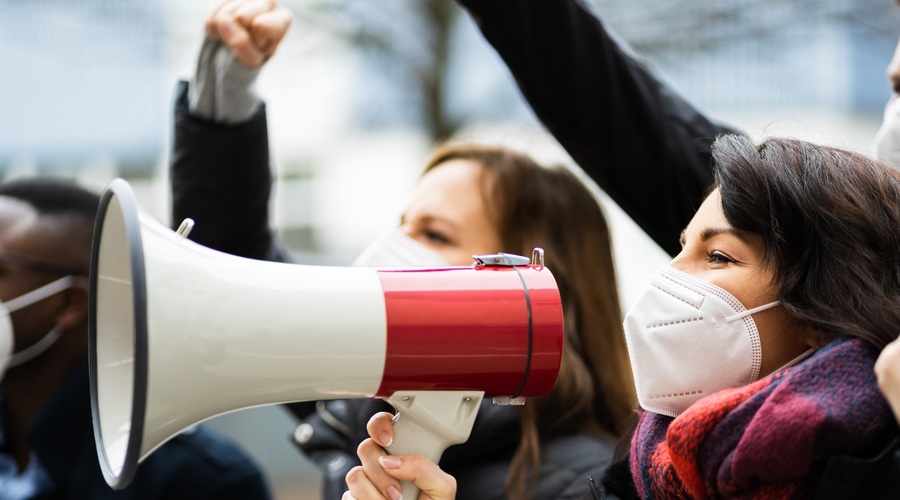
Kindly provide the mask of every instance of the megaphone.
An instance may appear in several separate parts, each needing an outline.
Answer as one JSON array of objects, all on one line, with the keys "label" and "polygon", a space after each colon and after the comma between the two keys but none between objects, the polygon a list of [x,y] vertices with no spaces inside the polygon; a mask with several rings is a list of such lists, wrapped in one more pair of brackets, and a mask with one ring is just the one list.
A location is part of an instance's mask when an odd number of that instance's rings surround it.
[{"label": "megaphone", "polygon": [[140,462],[177,433],[212,417],[244,408],[288,402],[371,397],[388,399],[399,411],[393,453],[421,453],[436,461],[447,445],[466,440],[483,396],[509,402],[550,393],[558,374],[563,344],[562,306],[555,280],[537,251],[531,260],[505,254],[479,257],[472,267],[406,268],[367,268],[312,266],[267,262],[237,257],[203,247],[140,211],[126,181],[117,178],[103,191],[94,231],[90,273],[89,358],[93,424],[100,465],[107,483],[116,490],[128,486]]}]

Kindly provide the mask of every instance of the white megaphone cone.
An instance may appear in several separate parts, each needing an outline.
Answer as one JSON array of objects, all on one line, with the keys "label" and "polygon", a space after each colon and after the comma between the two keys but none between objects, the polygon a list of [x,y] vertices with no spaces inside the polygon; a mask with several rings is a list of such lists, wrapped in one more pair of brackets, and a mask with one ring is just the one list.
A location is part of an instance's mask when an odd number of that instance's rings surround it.
[{"label": "white megaphone cone", "polygon": [[[547,395],[557,378],[563,342],[562,309],[555,281],[542,262],[516,262],[516,266],[486,259],[471,267],[385,269],[307,266],[259,261],[232,256],[199,245],[140,212],[127,182],[117,179],[104,190],[95,227],[90,280],[90,373],[94,431],[101,467],[108,483],[117,490],[129,484],[139,462],[180,431],[215,416],[243,408],[288,402],[367,397],[386,398],[400,411],[392,453],[420,453],[437,461],[447,445],[466,441],[482,397],[526,397]],[[404,499],[416,491],[404,484]]]}]

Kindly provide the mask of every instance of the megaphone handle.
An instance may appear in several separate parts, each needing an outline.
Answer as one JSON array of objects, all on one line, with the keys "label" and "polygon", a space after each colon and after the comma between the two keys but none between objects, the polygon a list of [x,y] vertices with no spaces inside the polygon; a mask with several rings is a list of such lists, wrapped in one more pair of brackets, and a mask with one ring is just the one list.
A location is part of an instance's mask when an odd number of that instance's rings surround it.
[{"label": "megaphone handle", "polygon": [[[394,419],[394,440],[386,450],[393,455],[404,455],[419,454],[436,463],[448,446],[465,442],[468,438],[484,395],[484,391],[398,391],[387,399],[398,411]],[[402,482],[402,500],[414,500],[418,499],[419,489],[410,482]]]}]

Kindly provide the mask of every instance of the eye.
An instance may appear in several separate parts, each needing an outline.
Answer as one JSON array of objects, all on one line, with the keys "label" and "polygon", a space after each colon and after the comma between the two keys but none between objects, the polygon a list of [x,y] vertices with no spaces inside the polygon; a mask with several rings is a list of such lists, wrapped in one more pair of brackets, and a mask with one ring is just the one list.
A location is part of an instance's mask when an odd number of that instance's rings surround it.
[{"label": "eye", "polygon": [[708,253],[708,262],[712,264],[727,264],[734,263],[734,260],[718,251],[713,251]]},{"label": "eye", "polygon": [[443,234],[437,231],[431,230],[424,230],[423,234],[427,240],[435,243],[440,244],[446,245],[451,243],[450,239]]}]

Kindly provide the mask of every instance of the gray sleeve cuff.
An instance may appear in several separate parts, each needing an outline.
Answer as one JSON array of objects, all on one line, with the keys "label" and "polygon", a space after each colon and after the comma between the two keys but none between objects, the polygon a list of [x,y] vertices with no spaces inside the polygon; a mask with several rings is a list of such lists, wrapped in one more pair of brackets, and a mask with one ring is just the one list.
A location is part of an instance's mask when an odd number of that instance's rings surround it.
[{"label": "gray sleeve cuff", "polygon": [[248,121],[255,113],[261,104],[261,100],[255,92],[254,87],[260,68],[249,68],[238,62],[230,51],[221,42],[207,39],[203,42],[198,59],[196,71],[189,93],[189,110],[192,115],[211,122],[230,125]]}]

